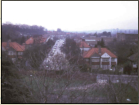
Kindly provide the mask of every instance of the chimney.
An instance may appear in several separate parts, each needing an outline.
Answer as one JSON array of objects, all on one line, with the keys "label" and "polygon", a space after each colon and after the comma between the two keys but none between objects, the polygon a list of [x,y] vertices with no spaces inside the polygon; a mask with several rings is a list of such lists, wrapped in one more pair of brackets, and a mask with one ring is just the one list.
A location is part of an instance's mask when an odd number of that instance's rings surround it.
[{"label": "chimney", "polygon": [[7,46],[6,46],[8,50],[10,46],[11,39],[10,38],[7,42]]},{"label": "chimney", "polygon": [[98,45],[98,52],[101,56],[101,47],[102,46]]}]

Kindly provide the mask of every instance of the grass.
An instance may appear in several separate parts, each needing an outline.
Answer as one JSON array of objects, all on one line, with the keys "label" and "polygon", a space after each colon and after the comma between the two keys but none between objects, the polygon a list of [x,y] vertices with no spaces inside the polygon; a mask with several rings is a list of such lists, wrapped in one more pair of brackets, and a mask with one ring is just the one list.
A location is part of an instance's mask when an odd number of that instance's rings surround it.
[{"label": "grass", "polygon": [[[110,92],[113,93],[113,91],[108,90],[107,86],[108,85],[95,85],[93,88],[93,86],[85,90],[86,89],[76,89],[71,90],[65,89],[63,92],[63,87],[65,87],[68,82],[69,79],[64,77],[60,76],[59,77],[55,75],[56,76],[46,76],[44,80],[42,76],[31,76],[33,77],[28,76],[24,76],[23,80],[25,81],[26,85],[33,89],[33,94],[32,101],[34,104],[34,99],[33,99],[35,96],[35,101],[38,101],[39,103],[39,98],[41,98],[41,96],[40,92],[43,92],[44,88],[44,84],[45,86],[49,86],[48,89],[49,94],[51,94],[58,95],[62,93],[64,95],[68,95],[68,96],[72,95],[79,96],[96,97],[100,97],[107,98],[108,91]],[[116,92],[116,97],[117,95],[120,102],[120,103],[137,103],[138,101],[138,93],[134,88],[129,85],[125,84],[121,84],[115,83],[117,84],[113,84],[113,86]],[[90,78],[92,77],[88,77],[88,79],[82,78],[78,76],[77,77],[73,78],[67,86],[67,88],[76,87],[84,86],[90,84],[95,84],[95,81],[92,81]],[[129,102],[126,100],[128,98],[132,100]],[[42,81],[46,80],[45,81],[45,82]]]},{"label": "grass", "polygon": [[[118,84],[113,84],[115,88],[117,95],[119,99],[122,103],[138,103],[138,93],[133,87],[128,84],[121,84],[121,85],[117,83]],[[131,101],[127,101],[128,97]]]}]

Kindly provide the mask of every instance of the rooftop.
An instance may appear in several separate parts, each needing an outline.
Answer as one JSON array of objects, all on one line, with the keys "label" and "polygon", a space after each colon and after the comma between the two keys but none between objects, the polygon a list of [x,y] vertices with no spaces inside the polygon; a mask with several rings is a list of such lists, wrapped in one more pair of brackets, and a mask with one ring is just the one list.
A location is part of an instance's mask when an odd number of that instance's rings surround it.
[{"label": "rooftop", "polygon": [[[16,42],[9,42],[9,47],[10,47],[17,51],[24,51],[25,49],[25,47],[21,45]],[[2,47],[4,47],[4,49],[8,50],[7,47],[7,42],[2,42]]]},{"label": "rooftop", "polygon": [[94,54],[98,54],[101,56],[102,55],[105,53],[106,53],[113,58],[117,58],[117,56],[115,55],[110,51],[106,48],[101,48],[101,54],[99,54],[99,50],[99,48],[93,48],[89,50],[84,56],[84,58],[89,58]]}]

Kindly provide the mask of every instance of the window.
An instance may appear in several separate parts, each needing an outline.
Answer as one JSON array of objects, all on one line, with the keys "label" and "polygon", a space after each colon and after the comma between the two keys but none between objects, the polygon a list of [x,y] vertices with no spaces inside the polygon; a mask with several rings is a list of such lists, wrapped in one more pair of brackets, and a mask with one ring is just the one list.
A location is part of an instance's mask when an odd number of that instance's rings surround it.
[{"label": "window", "polygon": [[109,65],[102,65],[102,69],[104,70],[108,70],[109,69]]},{"label": "window", "polygon": [[94,58],[93,57],[92,62],[99,62],[99,58]]},{"label": "window", "polygon": [[137,68],[137,64],[135,63],[133,63],[133,68]]},{"label": "window", "polygon": [[109,62],[109,59],[104,58],[103,57],[102,62]]},{"label": "window", "polygon": [[8,54],[9,55],[14,55],[14,52],[13,51],[9,51]]},{"label": "window", "polygon": [[23,55],[23,52],[18,52],[18,55]]},{"label": "window", "polygon": [[115,62],[115,58],[111,58],[111,62]]}]

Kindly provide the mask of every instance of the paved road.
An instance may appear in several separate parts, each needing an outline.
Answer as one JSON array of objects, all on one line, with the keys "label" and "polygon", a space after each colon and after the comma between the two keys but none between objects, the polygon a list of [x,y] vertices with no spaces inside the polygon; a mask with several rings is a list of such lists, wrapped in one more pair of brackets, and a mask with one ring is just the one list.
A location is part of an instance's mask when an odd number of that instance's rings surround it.
[{"label": "paved road", "polygon": [[60,70],[66,68],[68,64],[68,62],[65,58],[65,54],[61,52],[61,46],[64,44],[65,40],[66,39],[59,39],[61,40],[57,40],[55,43],[55,44],[52,48],[48,55],[48,57],[44,60],[43,65],[46,66],[47,70]]}]

